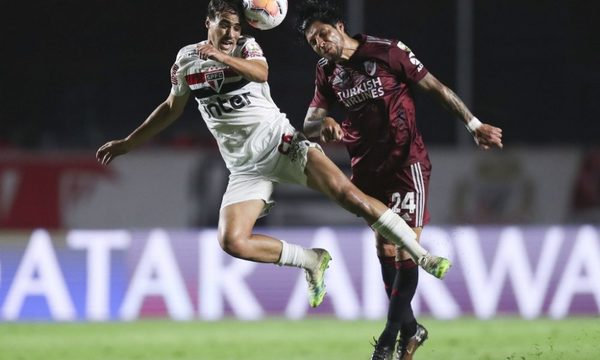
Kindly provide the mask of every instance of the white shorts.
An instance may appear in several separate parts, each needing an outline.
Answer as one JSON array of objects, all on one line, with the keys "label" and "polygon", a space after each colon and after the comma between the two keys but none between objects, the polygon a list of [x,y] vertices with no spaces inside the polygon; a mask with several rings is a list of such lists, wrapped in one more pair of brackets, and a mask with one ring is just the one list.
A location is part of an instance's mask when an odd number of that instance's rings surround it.
[{"label": "white shorts", "polygon": [[322,152],[320,145],[308,140],[299,132],[283,134],[281,143],[265,160],[258,162],[253,170],[241,172],[232,172],[229,177],[229,182],[221,203],[221,209],[229,205],[245,201],[260,199],[266,203],[261,216],[265,216],[273,206],[272,194],[275,183],[292,183],[307,186],[307,180],[305,170],[309,148],[316,148]]}]

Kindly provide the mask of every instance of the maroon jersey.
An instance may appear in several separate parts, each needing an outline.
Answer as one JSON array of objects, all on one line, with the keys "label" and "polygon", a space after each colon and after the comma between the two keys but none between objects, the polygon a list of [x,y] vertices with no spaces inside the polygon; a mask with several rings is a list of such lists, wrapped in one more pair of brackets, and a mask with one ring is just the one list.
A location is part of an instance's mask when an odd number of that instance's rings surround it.
[{"label": "maroon jersey", "polygon": [[310,106],[329,109],[337,102],[343,105],[347,111],[347,118],[341,123],[344,133],[343,142],[347,147],[351,160],[353,181],[357,182],[360,178],[391,177],[412,164],[419,163],[426,168],[430,168],[429,157],[421,135],[416,126],[414,101],[409,84],[419,82],[428,72],[407,46],[397,40],[382,39],[364,35],[356,35],[360,45],[348,61],[338,64],[322,58],[318,63],[316,70],[316,85],[315,94]]}]

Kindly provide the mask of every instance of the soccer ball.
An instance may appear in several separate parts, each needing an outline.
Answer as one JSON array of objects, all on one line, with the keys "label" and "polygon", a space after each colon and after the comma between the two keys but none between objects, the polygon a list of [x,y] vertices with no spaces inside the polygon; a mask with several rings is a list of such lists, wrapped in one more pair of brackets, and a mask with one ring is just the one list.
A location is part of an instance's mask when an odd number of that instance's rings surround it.
[{"label": "soccer ball", "polygon": [[243,0],[244,13],[247,20],[252,27],[262,30],[269,30],[279,25],[284,19],[287,13],[288,5],[287,0]]}]

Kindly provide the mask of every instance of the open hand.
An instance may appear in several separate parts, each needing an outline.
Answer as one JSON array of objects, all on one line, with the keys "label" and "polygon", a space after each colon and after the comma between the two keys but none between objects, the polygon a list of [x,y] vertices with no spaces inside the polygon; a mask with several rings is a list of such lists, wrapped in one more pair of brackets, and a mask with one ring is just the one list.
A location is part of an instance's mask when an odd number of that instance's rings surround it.
[{"label": "open hand", "polygon": [[109,164],[115,157],[124,154],[130,151],[130,147],[127,141],[123,139],[117,140],[110,141],[106,143],[99,148],[96,153],[96,157],[99,162],[104,165]]}]

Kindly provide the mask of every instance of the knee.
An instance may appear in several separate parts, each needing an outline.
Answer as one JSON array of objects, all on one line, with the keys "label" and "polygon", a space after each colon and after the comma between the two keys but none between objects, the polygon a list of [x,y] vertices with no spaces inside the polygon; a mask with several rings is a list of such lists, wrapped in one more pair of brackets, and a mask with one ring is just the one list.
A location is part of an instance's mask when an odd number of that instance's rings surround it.
[{"label": "knee", "polygon": [[226,253],[237,258],[244,258],[246,251],[246,247],[248,236],[242,233],[235,231],[225,229],[219,232],[218,240],[221,247]]},{"label": "knee", "polygon": [[386,239],[379,234],[377,234],[376,237],[376,245],[377,255],[381,257],[396,257],[397,253],[396,245],[387,241]]}]

